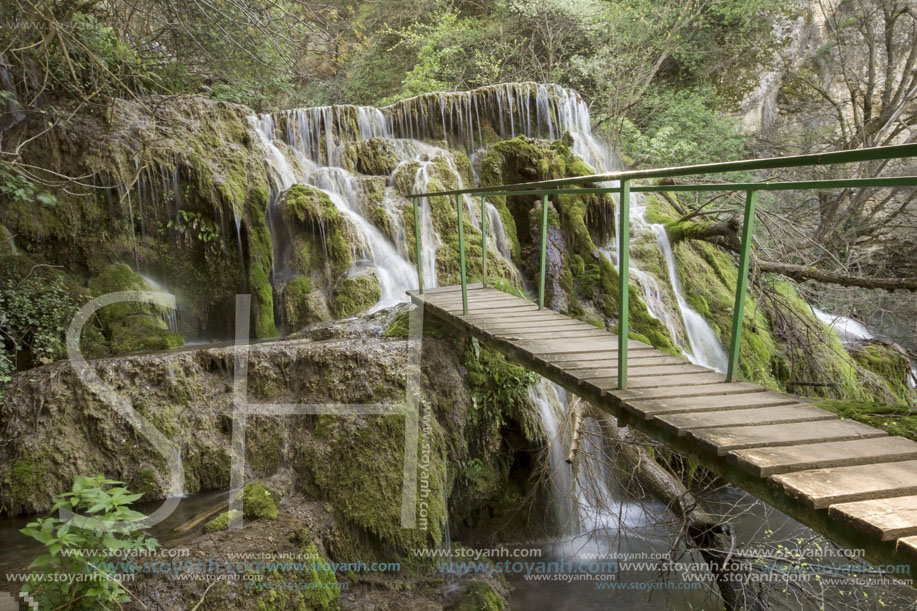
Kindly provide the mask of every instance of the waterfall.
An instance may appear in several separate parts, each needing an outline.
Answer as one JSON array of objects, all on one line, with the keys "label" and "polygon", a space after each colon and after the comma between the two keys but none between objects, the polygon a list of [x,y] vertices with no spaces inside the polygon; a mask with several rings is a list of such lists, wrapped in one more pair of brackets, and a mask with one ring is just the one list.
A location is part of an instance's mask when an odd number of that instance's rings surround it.
[{"label": "waterfall", "polygon": [[[280,266],[285,265],[287,248],[290,240],[282,238],[290,229],[283,227],[277,205],[280,194],[294,184],[300,183],[310,185],[323,191],[347,220],[354,231],[356,243],[352,245],[356,258],[370,263],[375,269],[379,282],[381,296],[370,312],[394,305],[407,299],[406,291],[417,287],[414,268],[385,236],[360,213],[361,188],[355,176],[341,167],[317,165],[308,155],[314,148],[305,118],[311,114],[319,116],[326,127],[336,112],[305,113],[316,109],[297,111],[299,130],[292,143],[303,148],[290,150],[300,156],[292,164],[273,140],[273,120],[267,114],[254,122],[267,155],[266,159],[273,191],[269,206],[270,224],[275,242],[274,272],[275,282],[289,278],[289,271]],[[361,122],[363,128],[374,132],[379,125],[370,112],[366,113]],[[339,147],[328,144],[326,156],[333,159]]]},{"label": "waterfall", "polygon": [[[175,333],[179,333],[178,328],[177,308],[173,308],[162,314],[163,319],[167,324],[170,332]],[[138,274],[147,284],[152,291],[164,293],[171,296],[177,303],[177,299],[175,295],[167,290],[159,283],[148,276],[142,274]]]},{"label": "waterfall", "polygon": [[613,483],[613,477],[609,469],[610,460],[598,422],[587,416],[583,418],[575,466],[566,463],[572,432],[566,424],[570,423],[567,412],[570,397],[565,389],[542,378],[529,388],[529,399],[537,408],[548,443],[548,477],[550,485],[552,510],[564,536],[573,536],[601,531],[615,531],[624,526],[635,527],[645,523],[644,509],[624,500],[621,492]]},{"label": "waterfall", "polygon": [[866,340],[873,339],[874,335],[861,323],[853,319],[839,315],[835,315],[813,307],[812,310],[817,319],[831,328],[836,334],[842,343],[853,343]]}]

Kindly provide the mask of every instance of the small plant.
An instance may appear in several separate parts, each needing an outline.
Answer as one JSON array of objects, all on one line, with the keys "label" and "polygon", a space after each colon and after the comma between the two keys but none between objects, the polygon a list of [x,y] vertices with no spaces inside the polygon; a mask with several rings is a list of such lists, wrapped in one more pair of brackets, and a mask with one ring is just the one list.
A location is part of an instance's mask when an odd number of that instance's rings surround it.
[{"label": "small plant", "polygon": [[131,551],[148,551],[159,547],[158,541],[142,532],[144,515],[128,507],[142,495],[132,493],[119,482],[100,475],[93,477],[77,476],[71,491],[57,496],[51,511],[67,510],[76,514],[69,521],[53,516],[44,517],[28,524],[21,532],[45,545],[45,552],[37,557],[30,566],[32,574],[22,591],[30,594],[40,602],[41,608],[58,609],[92,609],[116,607],[130,599],[108,561],[112,556],[131,557]]}]

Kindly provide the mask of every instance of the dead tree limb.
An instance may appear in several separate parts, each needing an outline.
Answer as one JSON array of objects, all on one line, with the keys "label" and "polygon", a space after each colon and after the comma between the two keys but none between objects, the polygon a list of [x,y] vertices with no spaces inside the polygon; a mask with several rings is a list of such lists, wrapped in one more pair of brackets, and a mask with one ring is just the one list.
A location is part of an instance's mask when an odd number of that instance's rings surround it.
[{"label": "dead tree limb", "polygon": [[570,446],[567,458],[565,463],[573,464],[577,453],[581,433],[582,419],[582,401],[574,395],[570,402],[570,407],[572,411],[573,419],[573,428]]},{"label": "dead tree limb", "polygon": [[[763,272],[777,273],[798,281],[810,281],[871,289],[917,291],[917,277],[879,278],[826,270],[803,265],[775,262],[753,257],[752,266]],[[669,235],[673,242],[688,239],[702,240],[738,253],[741,246],[739,235],[740,225],[736,216],[727,220],[710,223],[675,223],[669,227]]]},{"label": "dead tree limb", "polygon": [[680,480],[660,465],[647,451],[631,431],[625,428],[619,428],[612,416],[593,408],[590,412],[599,422],[604,435],[615,443],[619,458],[637,481],[656,497],[665,502],[670,511],[684,520],[687,538],[700,554],[711,570],[727,611],[766,611],[770,608],[759,589],[750,587],[747,580],[743,578],[751,569],[746,564],[732,556],[734,543],[729,525],[717,521],[700,507],[696,498]]}]

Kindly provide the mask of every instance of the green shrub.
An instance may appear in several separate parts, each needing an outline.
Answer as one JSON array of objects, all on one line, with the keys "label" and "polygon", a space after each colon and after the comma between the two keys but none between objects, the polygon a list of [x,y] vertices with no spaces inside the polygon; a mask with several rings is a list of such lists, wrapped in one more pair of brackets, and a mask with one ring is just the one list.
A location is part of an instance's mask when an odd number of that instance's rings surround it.
[{"label": "green shrub", "polygon": [[0,360],[0,377],[7,371],[14,369],[16,364],[27,366],[48,363],[65,355],[64,335],[76,308],[76,303],[62,275],[38,271],[34,268],[18,278],[19,266],[11,264],[0,277],[0,335],[3,339],[5,354]]},{"label": "green shrub", "polygon": [[[22,591],[28,593],[38,601],[40,608],[55,609],[94,609],[119,607],[131,598],[117,580],[110,576],[111,571],[107,565],[109,558],[116,553],[121,555],[130,550],[151,550],[158,547],[158,541],[142,532],[142,521],[146,516],[128,507],[142,495],[130,493],[119,481],[106,479],[102,474],[92,477],[77,476],[70,492],[60,494],[55,499],[52,511],[67,510],[76,514],[66,521],[53,516],[44,517],[28,524],[20,531],[45,545],[45,552],[37,557],[30,566],[32,573]],[[91,575],[95,577],[75,578],[72,582],[42,581],[42,576],[55,574]]]}]

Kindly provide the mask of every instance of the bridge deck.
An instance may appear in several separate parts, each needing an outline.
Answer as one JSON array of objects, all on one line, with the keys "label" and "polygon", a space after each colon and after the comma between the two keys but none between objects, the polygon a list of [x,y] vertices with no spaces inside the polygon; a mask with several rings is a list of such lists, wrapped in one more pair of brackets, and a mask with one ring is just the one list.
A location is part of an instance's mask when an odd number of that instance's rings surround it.
[{"label": "bridge deck", "polygon": [[911,575],[917,574],[917,443],[859,423],[842,419],[798,397],[777,393],[751,383],[725,383],[725,376],[631,339],[628,345],[627,390],[617,390],[617,336],[547,309],[539,311],[534,303],[477,284],[468,286],[468,315],[463,316],[460,287],[445,287],[411,294],[412,300],[437,318],[462,329],[521,364],[555,382],[680,453],[692,457],[713,472],[846,547],[865,550],[867,557],[877,564],[910,564]]}]

